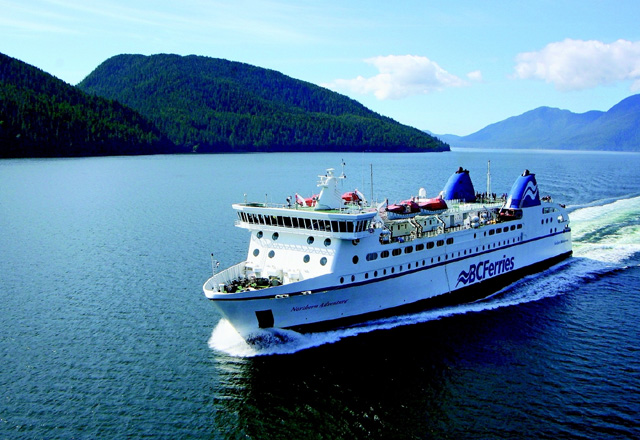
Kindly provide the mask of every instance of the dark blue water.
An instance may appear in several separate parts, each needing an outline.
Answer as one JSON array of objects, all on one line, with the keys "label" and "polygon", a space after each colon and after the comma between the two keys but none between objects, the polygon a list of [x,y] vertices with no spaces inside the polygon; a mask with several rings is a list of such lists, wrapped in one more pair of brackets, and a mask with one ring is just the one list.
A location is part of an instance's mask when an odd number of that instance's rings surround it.
[{"label": "dark blue water", "polygon": [[[401,438],[640,438],[640,154],[462,151],[439,154],[302,154],[183,156],[0,161],[0,438]],[[458,165],[469,169],[477,190],[485,190],[487,161],[491,160],[493,192],[504,193],[525,167],[536,173],[541,191],[570,206],[576,256],[540,275],[525,278],[482,302],[364,324],[358,328],[308,335],[286,334],[288,341],[255,349],[242,344],[201,293],[201,286],[211,272],[210,252],[226,266],[245,257],[247,231],[233,227],[232,202],[249,200],[282,202],[296,191],[306,196],[315,192],[316,175],[329,166],[339,168],[343,158],[350,184],[370,196],[370,164],[374,164],[374,198],[400,200],[424,187],[434,196]]]}]

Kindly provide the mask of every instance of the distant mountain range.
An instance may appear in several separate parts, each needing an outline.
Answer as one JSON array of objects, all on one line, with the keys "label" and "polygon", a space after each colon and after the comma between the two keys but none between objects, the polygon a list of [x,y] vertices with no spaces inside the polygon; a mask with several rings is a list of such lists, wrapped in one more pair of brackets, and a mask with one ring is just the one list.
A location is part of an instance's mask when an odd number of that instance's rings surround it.
[{"label": "distant mountain range", "polygon": [[601,150],[620,151],[640,151],[640,93],[624,99],[606,112],[594,111],[579,114],[555,108],[541,107],[490,125],[468,136],[438,135],[439,138],[455,147],[509,148],[528,149]]}]

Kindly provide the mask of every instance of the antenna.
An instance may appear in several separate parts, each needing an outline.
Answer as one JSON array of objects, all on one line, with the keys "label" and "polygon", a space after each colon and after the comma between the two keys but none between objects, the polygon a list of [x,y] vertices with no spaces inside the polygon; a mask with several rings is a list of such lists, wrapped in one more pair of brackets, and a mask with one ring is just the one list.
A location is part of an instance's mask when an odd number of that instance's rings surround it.
[{"label": "antenna", "polygon": [[487,180],[487,197],[490,198],[491,196],[491,184],[490,165],[490,160],[488,161]]},{"label": "antenna", "polygon": [[214,256],[212,252],[211,254],[212,273],[213,276],[215,276],[215,272],[216,270],[219,266],[219,261],[214,259],[213,256]]},{"label": "antenna", "polygon": [[374,200],[373,185],[373,167],[371,162],[370,167],[370,174],[371,192],[371,196],[370,200],[372,205]]}]

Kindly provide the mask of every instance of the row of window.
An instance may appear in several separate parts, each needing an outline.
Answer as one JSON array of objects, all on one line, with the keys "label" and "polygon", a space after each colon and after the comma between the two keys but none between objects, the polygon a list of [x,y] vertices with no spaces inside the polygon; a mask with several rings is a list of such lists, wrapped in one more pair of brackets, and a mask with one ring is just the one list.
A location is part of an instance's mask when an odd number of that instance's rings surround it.
[{"label": "row of window", "polygon": [[302,218],[283,216],[266,215],[241,212],[237,212],[239,220],[247,223],[290,228],[294,228],[341,233],[356,233],[366,231],[370,226],[371,220],[347,221],[326,220]]},{"label": "row of window", "polygon": [[[520,223],[516,225],[506,226],[504,228],[498,227],[500,228],[491,229],[487,231],[484,232],[484,236],[490,235],[490,236],[501,233],[504,233],[518,229],[522,229],[523,225]],[[476,238],[476,236],[474,233],[474,238]]]},{"label": "row of window", "polygon": [[[480,247],[475,248],[476,253],[480,251],[480,249],[485,250],[493,249],[512,243],[520,242],[520,237],[498,242]],[[376,270],[371,273],[373,277],[384,276],[389,273],[394,274],[396,270],[394,266],[389,269],[385,268],[381,270]],[[456,253],[451,253],[443,256],[433,257],[430,260],[430,264],[434,264],[443,260],[446,261],[451,258],[452,259],[456,257]],[[412,263],[408,263],[406,270],[410,270],[414,267],[415,268],[424,267],[428,264],[426,260],[417,261],[413,267]],[[472,255],[473,249],[456,252],[458,257],[464,255]],[[370,278],[370,273],[371,272],[367,272],[363,274],[365,280]],[[356,282],[356,275],[351,275],[350,278],[351,282]],[[339,281],[342,285],[345,281],[345,277],[340,277]],[[404,265],[399,265],[397,270],[401,271],[404,269]],[[354,259],[354,264],[357,263],[357,255]]]},{"label": "row of window", "polygon": [[[315,239],[312,235],[307,238],[307,243],[310,245],[314,243]],[[329,246],[330,246],[332,242],[330,238],[326,238],[324,241],[324,246],[328,247]],[[272,235],[272,240],[274,241],[278,240],[279,236],[279,232],[274,232]],[[264,236],[263,231],[258,231],[256,234],[256,238],[260,239]]]}]

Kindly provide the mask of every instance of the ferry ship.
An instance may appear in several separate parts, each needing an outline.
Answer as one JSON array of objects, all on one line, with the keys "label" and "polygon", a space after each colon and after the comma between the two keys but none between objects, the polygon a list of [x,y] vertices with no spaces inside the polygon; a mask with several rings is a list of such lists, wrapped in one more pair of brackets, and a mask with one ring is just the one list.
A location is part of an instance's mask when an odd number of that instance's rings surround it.
[{"label": "ferry ship", "polygon": [[297,194],[288,204],[242,203],[232,205],[237,214],[236,226],[250,230],[250,239],[246,260],[215,274],[204,283],[204,293],[244,339],[249,341],[261,329],[277,328],[304,331],[348,325],[374,318],[467,302],[483,298],[525,275],[545,269],[572,255],[571,231],[566,208],[549,197],[540,197],[535,175],[527,170],[515,180],[510,192],[498,198],[491,194],[478,195],[475,191],[468,171],[461,168],[450,177],[438,198],[427,199],[422,188],[417,196],[398,203],[369,204],[358,189],[344,193],[340,189],[345,177],[330,169],[319,177],[319,194],[305,199]]}]

